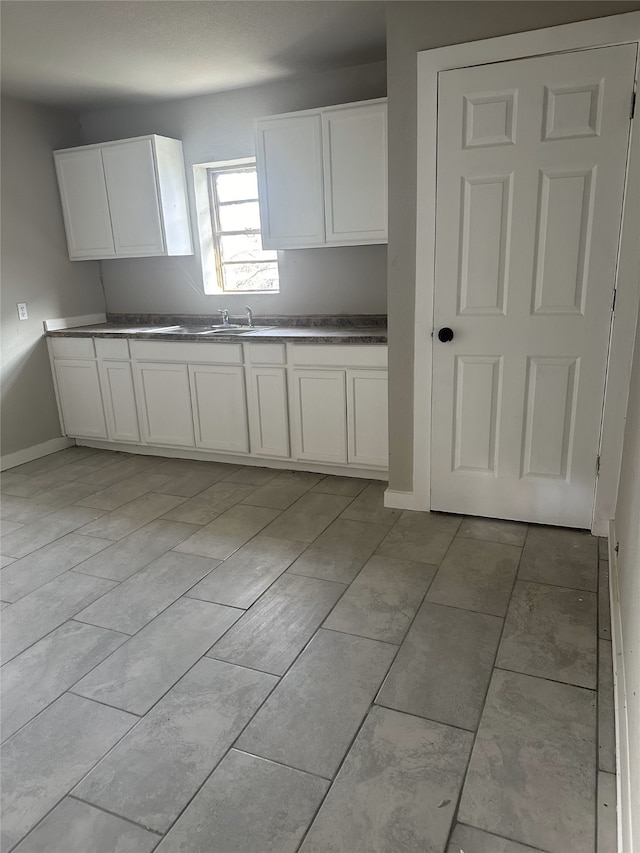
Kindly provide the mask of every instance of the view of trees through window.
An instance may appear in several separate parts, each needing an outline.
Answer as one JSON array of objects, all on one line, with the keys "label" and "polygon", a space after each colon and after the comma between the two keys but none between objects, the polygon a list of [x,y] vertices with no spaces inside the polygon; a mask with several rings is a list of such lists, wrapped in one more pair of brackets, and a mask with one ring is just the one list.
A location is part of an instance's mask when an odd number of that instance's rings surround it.
[{"label": "view of trees through window", "polygon": [[277,252],[262,250],[261,241],[256,166],[212,168],[208,170],[211,213],[218,281],[222,290],[230,292],[275,291],[279,289]]}]

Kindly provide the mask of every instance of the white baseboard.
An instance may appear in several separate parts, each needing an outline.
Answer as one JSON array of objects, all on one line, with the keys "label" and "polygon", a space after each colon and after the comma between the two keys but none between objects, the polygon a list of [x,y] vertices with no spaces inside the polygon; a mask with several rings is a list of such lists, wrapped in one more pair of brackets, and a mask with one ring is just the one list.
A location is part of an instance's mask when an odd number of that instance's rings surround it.
[{"label": "white baseboard", "polygon": [[390,508],[421,511],[425,510],[424,502],[417,493],[411,492],[387,489],[384,495],[384,506]]},{"label": "white baseboard", "polygon": [[75,440],[65,437],[61,437],[9,454],[3,455],[0,459],[0,470],[6,470],[42,457],[75,445]]},{"label": "white baseboard", "polygon": [[611,520],[609,526],[608,548],[609,552],[609,582],[612,637],[615,717],[616,739],[617,823],[618,853],[627,853],[634,850],[632,818],[633,814],[630,784],[630,760],[625,676],[619,590],[619,579],[616,546],[615,520]]},{"label": "white baseboard", "polygon": [[218,462],[240,465],[249,465],[284,470],[306,471],[338,476],[387,481],[388,472],[318,463],[308,461],[300,462],[286,458],[274,458],[228,454],[191,448],[179,448],[133,444],[90,439],[76,439],[77,445],[109,450],[126,452],[135,454]]}]

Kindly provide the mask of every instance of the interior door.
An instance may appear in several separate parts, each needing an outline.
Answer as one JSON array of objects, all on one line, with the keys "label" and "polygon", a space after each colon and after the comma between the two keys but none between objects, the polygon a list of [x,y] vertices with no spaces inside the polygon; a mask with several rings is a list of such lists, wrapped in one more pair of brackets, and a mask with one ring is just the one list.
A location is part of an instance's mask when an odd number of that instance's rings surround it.
[{"label": "interior door", "polygon": [[433,360],[431,509],[576,527],[590,527],[627,154],[636,47],[625,45],[441,72],[439,82],[435,319]]}]

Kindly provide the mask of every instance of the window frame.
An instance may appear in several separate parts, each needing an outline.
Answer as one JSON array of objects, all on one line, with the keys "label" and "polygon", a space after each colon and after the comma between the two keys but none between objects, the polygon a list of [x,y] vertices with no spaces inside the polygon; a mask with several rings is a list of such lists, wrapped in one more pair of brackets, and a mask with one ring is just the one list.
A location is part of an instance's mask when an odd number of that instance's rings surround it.
[{"label": "window frame", "polygon": [[[261,235],[262,231],[261,227],[238,230],[222,230],[220,219],[220,208],[236,204],[253,203],[259,204],[258,196],[232,200],[224,202],[219,199],[216,183],[216,176],[225,173],[257,173],[255,157],[250,160],[234,161],[206,164],[206,182],[212,244],[216,278],[218,287],[216,293],[230,295],[255,294],[276,294],[280,292],[278,259],[250,261],[224,261],[222,253],[222,237],[228,236]],[[278,287],[273,289],[237,290],[225,288],[224,267],[245,264],[254,264],[258,266],[275,264],[278,272]],[[207,275],[203,269],[206,281]]]}]

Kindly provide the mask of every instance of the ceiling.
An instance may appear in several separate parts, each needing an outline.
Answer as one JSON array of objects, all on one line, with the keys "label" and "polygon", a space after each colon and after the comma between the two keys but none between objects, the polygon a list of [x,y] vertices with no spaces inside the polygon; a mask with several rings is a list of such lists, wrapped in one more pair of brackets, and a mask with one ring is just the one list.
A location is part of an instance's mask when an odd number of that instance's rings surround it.
[{"label": "ceiling", "polygon": [[183,0],[2,0],[0,7],[2,31],[2,92],[42,103],[76,109],[186,97],[255,85],[307,72],[331,70],[385,59],[385,3],[366,0]]}]

